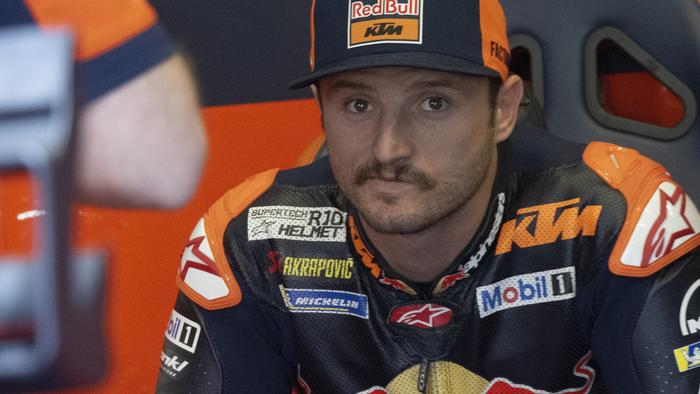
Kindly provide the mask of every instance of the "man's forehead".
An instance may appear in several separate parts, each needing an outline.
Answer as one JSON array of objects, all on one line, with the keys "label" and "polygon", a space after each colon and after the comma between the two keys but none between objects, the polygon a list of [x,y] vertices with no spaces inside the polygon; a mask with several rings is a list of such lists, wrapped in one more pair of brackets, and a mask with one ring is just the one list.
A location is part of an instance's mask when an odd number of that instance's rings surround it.
[{"label": "man's forehead", "polygon": [[376,67],[372,68],[366,68],[341,72],[326,76],[321,78],[319,82],[324,87],[350,88],[354,87],[359,88],[371,88],[375,86],[378,81],[383,81],[400,82],[403,84],[434,86],[456,87],[464,86],[464,84],[475,84],[489,79],[485,77],[468,75],[427,69],[408,67]]}]

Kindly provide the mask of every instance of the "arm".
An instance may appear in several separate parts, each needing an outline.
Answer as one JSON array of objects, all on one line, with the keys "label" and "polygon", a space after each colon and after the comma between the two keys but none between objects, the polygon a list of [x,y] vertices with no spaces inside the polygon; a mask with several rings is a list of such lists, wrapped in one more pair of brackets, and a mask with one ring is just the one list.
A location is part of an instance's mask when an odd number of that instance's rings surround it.
[{"label": "arm", "polygon": [[199,180],[206,152],[206,141],[194,82],[181,56],[173,53],[173,47],[155,12],[146,0],[24,0],[25,15],[15,15],[18,21],[29,19],[41,27],[67,26],[75,33],[76,91],[83,108],[76,121],[78,127],[76,171],[77,197],[86,202],[114,205],[157,208],[176,208],[189,200]]},{"label": "arm", "polygon": [[198,105],[195,85],[181,56],[175,54],[153,68],[91,102],[79,117],[79,127],[77,157],[77,186],[79,197],[87,202],[143,207],[168,208],[177,208],[189,200],[199,180],[206,154],[206,139]]},{"label": "arm", "polygon": [[201,308],[180,293],[166,329],[163,349],[160,356],[161,361],[157,389],[158,393],[186,393],[190,392],[205,393],[235,392],[240,393],[290,393],[296,378],[296,363],[293,359],[294,345],[291,323],[287,317],[263,305],[257,305],[249,301],[230,308],[212,311]]},{"label": "arm", "polygon": [[[700,385],[700,360],[690,362],[693,358],[700,359],[700,333],[698,325],[700,318],[700,291],[693,291],[694,285],[700,283],[700,250],[691,255],[682,258],[655,275],[647,278],[634,278],[615,276],[607,272],[594,297],[598,299],[598,316],[592,323],[592,340],[593,356],[600,367],[607,390],[613,392],[658,393],[662,392],[677,393],[696,393]],[[683,332],[683,326],[688,331],[686,336]],[[689,301],[684,305],[685,297]]]}]

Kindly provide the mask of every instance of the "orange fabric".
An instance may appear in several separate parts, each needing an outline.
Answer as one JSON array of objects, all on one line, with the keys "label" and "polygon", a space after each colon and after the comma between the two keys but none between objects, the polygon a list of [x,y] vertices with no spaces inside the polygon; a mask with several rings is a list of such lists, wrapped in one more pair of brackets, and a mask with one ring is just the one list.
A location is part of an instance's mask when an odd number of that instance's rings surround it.
[{"label": "orange fabric", "polygon": [[145,0],[24,0],[27,6],[36,22],[43,28],[58,25],[68,25],[74,30],[77,46],[76,59],[83,61],[88,61],[118,46],[146,30],[156,22],[157,18],[156,13]]},{"label": "orange fabric", "polygon": [[297,160],[296,165],[299,166],[303,166],[312,163],[316,157],[320,149],[323,145],[325,141],[325,134],[319,134],[306,148],[302,153]]},{"label": "orange fabric", "polygon": [[506,32],[506,21],[504,13],[500,3],[496,0],[480,0],[480,21],[482,33],[482,54],[484,61],[484,65],[497,71],[504,82],[508,76],[508,69],[507,65],[510,54],[509,44]]},{"label": "orange fabric", "polygon": [[362,240],[352,215],[349,215],[348,218],[349,228],[351,232],[351,238],[353,242],[355,249],[361,257],[362,262],[364,266],[370,270],[372,275],[376,278],[379,278],[381,273],[381,269],[377,263],[376,264],[375,258],[366,246]]},{"label": "orange fabric", "polygon": [[208,300],[185,284],[178,274],[176,281],[179,288],[191,299],[204,308],[210,310],[220,309],[237,305],[242,299],[240,288],[231,270],[223,245],[223,238],[226,228],[230,221],[236,217],[271,186],[279,169],[274,169],[254,175],[238,186],[232,189],[216,201],[204,216],[205,229],[217,268],[218,273],[224,280],[229,291],[227,296],[213,300]]},{"label": "orange fabric", "polygon": [[310,59],[309,57],[310,67],[311,71],[315,70],[315,8],[316,0],[313,0],[311,5],[310,28]]},{"label": "orange fabric", "polygon": [[30,255],[36,246],[33,237],[33,232],[38,223],[41,212],[38,200],[38,190],[34,190],[36,186],[27,171],[13,171],[0,174],[0,256],[15,255]]},{"label": "orange fabric", "polygon": [[584,162],[608,183],[612,187],[620,191],[623,195],[627,204],[627,216],[619,235],[617,242],[609,259],[609,267],[612,272],[622,276],[643,277],[648,276],[658,271],[689,251],[700,245],[700,236],[686,243],[646,267],[636,267],[622,264],[621,260],[622,254],[629,241],[647,203],[654,194],[661,183],[667,181],[672,182],[670,175],[663,166],[652,160],[641,155],[638,151],[603,142],[594,142],[589,144],[584,153]]},{"label": "orange fabric", "polygon": [[[599,205],[590,205],[580,209],[580,197],[570,200],[518,209],[517,216],[527,215],[519,219],[513,219],[503,224],[495,252],[498,255],[510,252],[514,243],[520,248],[526,248],[554,243],[559,240],[566,240],[575,238],[579,236],[592,236],[596,234],[597,224],[603,207]],[[532,223],[537,218],[533,235],[529,230]]]},{"label": "orange fabric", "polygon": [[684,116],[684,105],[681,99],[650,73],[646,71],[632,72],[608,74],[602,77],[606,110],[614,115],[647,123],[670,128],[680,123]]},{"label": "orange fabric", "polygon": [[[173,284],[173,274],[177,269],[184,239],[192,232],[192,226],[215,201],[234,185],[241,183],[249,176],[272,167],[291,167],[302,150],[321,132],[320,115],[314,99],[213,107],[202,110],[209,139],[208,157],[202,180],[192,201],[179,211],[169,211],[112,209],[82,205],[76,206],[74,218],[74,236],[77,248],[96,247],[106,249],[109,253],[104,322],[110,368],[106,377],[97,385],[86,388],[60,391],[60,393],[98,394],[153,392],[158,373],[159,357],[163,342],[163,335],[178,289]],[[11,254],[26,254],[31,248],[31,229],[36,225],[37,217],[19,221],[18,215],[38,208],[31,198],[31,185],[25,173],[0,178],[0,214],[5,244]],[[8,178],[13,187],[6,187]]]}]

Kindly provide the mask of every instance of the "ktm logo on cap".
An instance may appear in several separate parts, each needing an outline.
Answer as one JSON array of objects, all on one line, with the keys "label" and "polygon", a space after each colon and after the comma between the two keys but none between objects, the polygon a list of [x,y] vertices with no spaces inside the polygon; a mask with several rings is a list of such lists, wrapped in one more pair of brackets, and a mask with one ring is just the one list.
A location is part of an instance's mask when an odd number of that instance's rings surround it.
[{"label": "ktm logo on cap", "polygon": [[405,43],[420,44],[422,40],[422,0],[350,0],[348,16],[348,48],[359,46],[384,43]]}]

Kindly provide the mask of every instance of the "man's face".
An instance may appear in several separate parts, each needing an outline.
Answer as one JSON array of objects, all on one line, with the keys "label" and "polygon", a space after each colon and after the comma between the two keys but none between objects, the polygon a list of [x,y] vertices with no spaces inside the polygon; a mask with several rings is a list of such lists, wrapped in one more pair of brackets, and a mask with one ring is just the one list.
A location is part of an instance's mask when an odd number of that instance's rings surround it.
[{"label": "man's face", "polygon": [[357,208],[365,222],[377,232],[406,234],[423,231],[460,210],[483,185],[488,169],[495,165],[495,143],[492,122],[492,109],[489,98],[489,81],[484,78],[435,71],[393,67],[368,69],[341,73],[323,78],[319,85],[324,127],[331,166],[341,190]]}]

